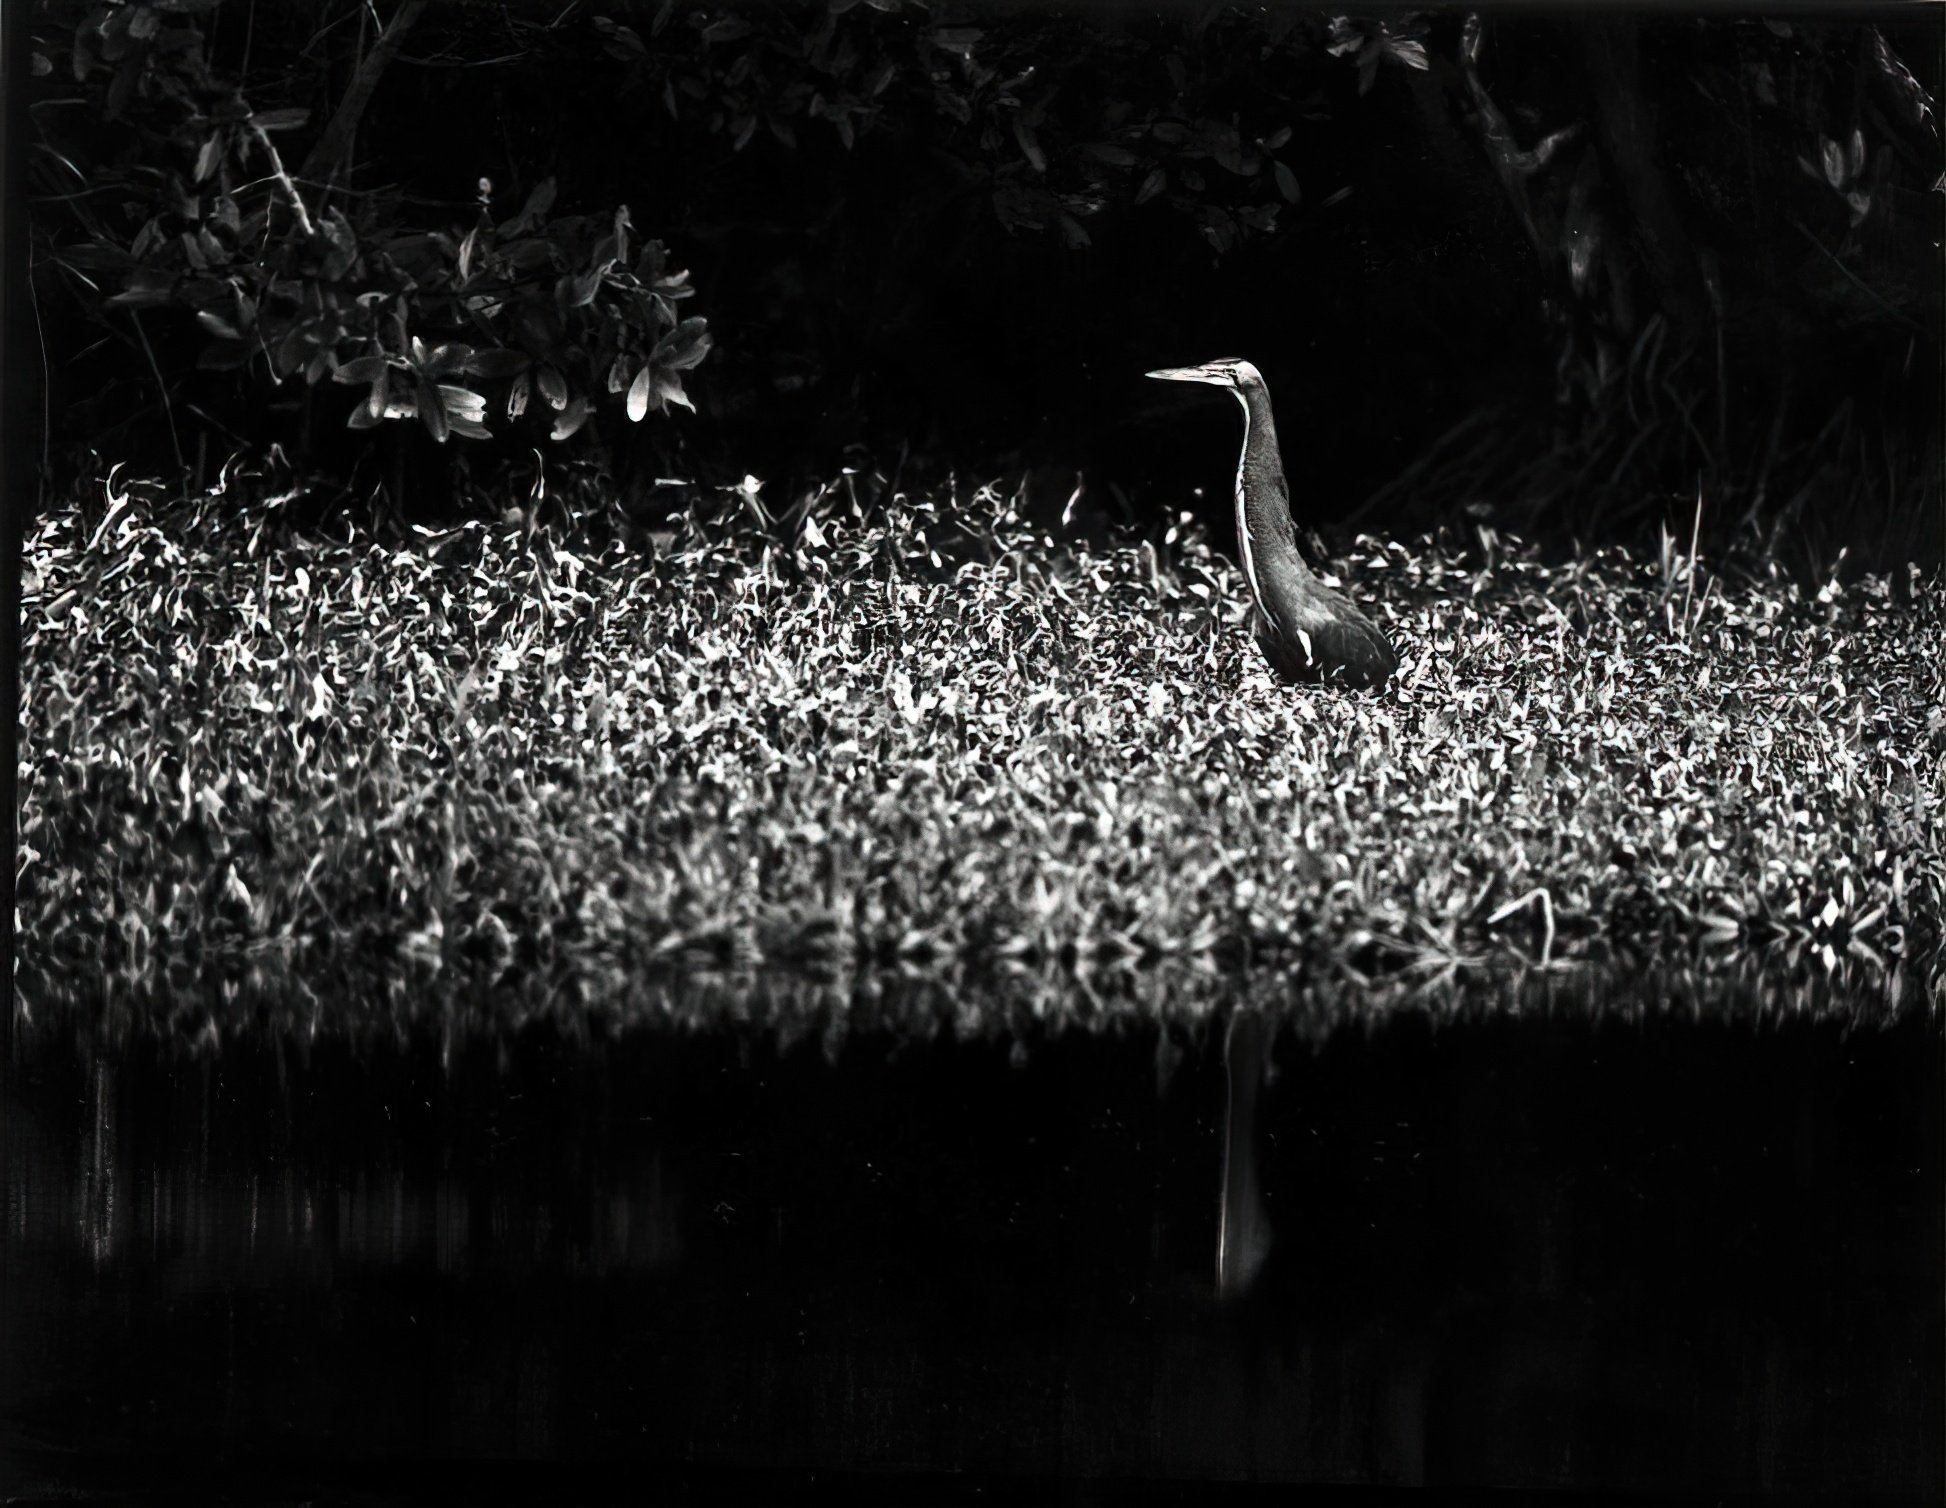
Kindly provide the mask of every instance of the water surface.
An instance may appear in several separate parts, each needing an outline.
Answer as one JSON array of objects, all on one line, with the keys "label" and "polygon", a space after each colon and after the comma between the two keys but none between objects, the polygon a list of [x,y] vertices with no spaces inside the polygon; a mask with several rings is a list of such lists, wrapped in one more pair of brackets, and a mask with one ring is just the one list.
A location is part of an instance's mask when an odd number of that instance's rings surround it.
[{"label": "water surface", "polygon": [[1723,1022],[1670,1012],[1435,1019],[1413,1013],[1315,1038],[1225,1022],[969,1040],[645,1030],[579,1043],[541,1032],[444,1043],[239,1036],[201,1049],[134,1034],[103,1044],[45,1018],[18,1031],[5,1078],[5,1310],[0,1322],[0,1467],[29,1483],[303,1481],[386,1483],[430,1463],[496,1460],[698,1491],[832,1479],[1016,1494],[1033,1482],[1234,1482],[1830,1494],[1850,1500],[1931,1500],[1941,1479],[1941,1030],[1919,1016],[1861,1030],[1833,1017]]}]

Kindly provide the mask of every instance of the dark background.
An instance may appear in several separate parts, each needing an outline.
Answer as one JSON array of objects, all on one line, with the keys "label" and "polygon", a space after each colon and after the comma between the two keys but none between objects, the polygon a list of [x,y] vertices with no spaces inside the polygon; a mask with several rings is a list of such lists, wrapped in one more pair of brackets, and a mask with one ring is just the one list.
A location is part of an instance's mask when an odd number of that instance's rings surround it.
[{"label": "dark background", "polygon": [[1227,1098],[1220,1023],[1025,1034],[1015,1042],[901,1034],[641,1033],[596,1045],[535,1031],[488,1043],[226,1040],[220,1051],[26,1030],[6,1067],[7,1304],[0,1311],[0,1467],[19,1482],[196,1501],[600,1500],[1069,1501],[1200,1501],[1223,1486],[1329,1484],[1714,1501],[1936,1502],[1941,1470],[1941,1061],[1936,1027],[1916,1017],[1882,1028],[1791,1011],[1715,1020],[1678,999],[1431,1020],[1413,1012],[1314,1044],[1286,1031],[1270,1055],[1276,1074],[1234,1134],[1256,1157],[1274,1242],[1257,1288],[1227,1303],[1212,1291]]},{"label": "dark background", "polygon": [[[573,447],[601,489],[653,511],[657,476],[717,486],[760,475],[773,502],[848,463],[898,472],[902,485],[1020,478],[1051,513],[1086,479],[1084,519],[1162,517],[1202,490],[1213,522],[1226,512],[1237,427],[1230,405],[1143,381],[1145,369],[1241,354],[1263,369],[1276,400],[1299,522],[1407,532],[1487,515],[1556,541],[1686,531],[1701,486],[1705,537],[1807,567],[1937,561],[1940,541],[1940,12],[1916,7],[1770,17],[1660,9],[1484,12],[1470,56],[1465,11],[1377,9],[1350,19],[1277,7],[832,3],[723,10],[659,4],[425,6],[378,77],[331,190],[362,228],[465,228],[485,176],[499,217],[553,176],[562,209],[604,214],[617,202],[690,273],[716,347],[686,381],[697,410],[627,424],[613,396]],[[95,455],[167,457],[159,390],[170,387],[185,467],[214,468],[183,434],[210,417],[213,454],[277,437],[303,468],[372,488],[339,417],[351,393],[267,382],[264,362],[216,374],[195,369],[209,338],[184,307],[147,315],[155,372],[118,311],[66,272],[61,248],[132,235],[147,207],[110,212],[131,165],[192,155],[194,125],[161,140],[137,81],[110,118],[117,71],[103,63],[77,95],[65,32],[105,7],[46,0],[36,33],[54,66],[33,118],[44,142],[99,182],[84,229],[70,173],[36,159],[42,302],[54,392],[53,474]],[[377,35],[350,0],[255,8],[231,2],[192,15],[214,76],[242,83],[252,109],[309,108],[309,126],[278,137],[295,163],[342,101]],[[468,506],[532,438],[415,446],[412,507]],[[1228,127],[1245,161],[1203,150]],[[1520,157],[1567,131],[1544,165]]]}]

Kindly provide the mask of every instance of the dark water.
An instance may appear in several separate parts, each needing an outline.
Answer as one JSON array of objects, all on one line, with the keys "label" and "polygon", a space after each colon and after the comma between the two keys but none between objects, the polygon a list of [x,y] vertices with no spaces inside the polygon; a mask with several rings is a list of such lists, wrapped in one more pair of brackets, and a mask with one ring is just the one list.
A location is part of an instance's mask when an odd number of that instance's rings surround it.
[{"label": "dark water", "polygon": [[1925,1019],[1869,1030],[1792,1020],[1740,1025],[1577,1019],[1404,1020],[1307,1044],[1251,1024],[1165,1043],[1144,1029],[1006,1045],[851,1037],[836,1054],[733,1035],[640,1034],[592,1047],[539,1037],[455,1049],[235,1043],[204,1054],[146,1043],[91,1047],[44,1025],[19,1035],[5,1078],[5,1285],[0,1340],[0,1478],[32,1492],[351,1495],[764,1497],[1103,1498],[1130,1492],[1196,1502],[1205,1483],[1401,1484],[1937,1501],[1942,1473],[1942,1034]]}]

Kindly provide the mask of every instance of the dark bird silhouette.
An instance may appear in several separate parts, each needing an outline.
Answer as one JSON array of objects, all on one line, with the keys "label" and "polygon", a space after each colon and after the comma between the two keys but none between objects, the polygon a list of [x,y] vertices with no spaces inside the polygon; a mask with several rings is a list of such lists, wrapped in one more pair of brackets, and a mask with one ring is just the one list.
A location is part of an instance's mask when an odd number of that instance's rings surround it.
[{"label": "dark bird silhouette", "polygon": [[1256,640],[1278,675],[1288,682],[1328,682],[1360,687],[1381,685],[1397,667],[1396,656],[1383,634],[1353,603],[1320,581],[1298,553],[1267,386],[1258,370],[1246,360],[1218,359],[1198,366],[1149,372],[1151,378],[1204,383],[1230,389],[1244,409],[1246,422],[1236,486],[1236,511],[1240,559],[1255,603]]}]

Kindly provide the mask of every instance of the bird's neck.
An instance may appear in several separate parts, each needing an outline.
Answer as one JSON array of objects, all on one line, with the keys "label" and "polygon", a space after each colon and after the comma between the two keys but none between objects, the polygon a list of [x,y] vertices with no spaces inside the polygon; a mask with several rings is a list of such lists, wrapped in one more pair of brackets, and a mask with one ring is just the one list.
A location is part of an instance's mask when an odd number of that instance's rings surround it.
[{"label": "bird's neck", "polygon": [[1252,558],[1288,557],[1303,565],[1297,554],[1285,478],[1270,402],[1266,391],[1233,389],[1245,412],[1246,426],[1236,485],[1236,507],[1239,544],[1244,553],[1246,569],[1252,569]]}]

